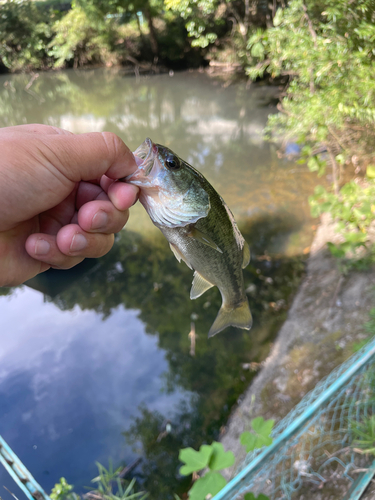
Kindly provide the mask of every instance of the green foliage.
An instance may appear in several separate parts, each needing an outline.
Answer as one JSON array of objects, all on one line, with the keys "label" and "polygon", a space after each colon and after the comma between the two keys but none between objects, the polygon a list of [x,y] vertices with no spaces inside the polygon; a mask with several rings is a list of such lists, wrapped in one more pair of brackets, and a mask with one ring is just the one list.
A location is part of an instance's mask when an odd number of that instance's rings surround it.
[{"label": "green foliage", "polygon": [[[163,0],[112,0],[108,2],[97,0],[77,0],[72,2],[72,8],[66,12],[53,9],[55,2],[37,2],[30,0],[8,0],[0,5],[0,61],[13,71],[70,66],[78,67],[93,64],[103,64],[110,66],[128,61],[128,57],[152,61],[155,56],[160,56],[161,60],[180,62],[183,58],[195,65],[201,62],[199,51],[193,52],[186,38],[186,29],[182,20],[170,11],[165,11]],[[164,19],[158,25],[158,31],[155,27],[155,20],[158,16]],[[159,50],[159,38],[162,45]]]},{"label": "green foliage", "polygon": [[51,38],[51,24],[58,17],[58,13],[50,10],[41,10],[30,0],[8,0],[0,4],[0,60],[4,65],[13,70],[44,68],[50,64],[50,59],[48,53],[48,48]]},{"label": "green foliage", "polygon": [[373,415],[364,419],[364,421],[358,424],[352,425],[352,432],[356,438],[353,442],[353,446],[357,447],[362,453],[375,455],[375,445],[374,447],[375,439],[375,416]]},{"label": "green foliage", "polygon": [[215,495],[228,483],[225,479],[221,474],[217,472],[209,471],[202,477],[195,481],[192,487],[189,491],[189,500],[205,500],[208,495]]},{"label": "green foliage", "polygon": [[[285,139],[303,144],[301,161],[306,162],[310,170],[323,176],[327,166],[332,167],[333,194],[318,186],[310,200],[313,216],[328,211],[338,223],[339,232],[343,235],[344,242],[339,245],[329,244],[331,252],[337,257],[342,258],[363,246],[369,247],[368,228],[374,219],[373,196],[375,192],[372,180],[375,176],[375,168],[370,164],[367,170],[368,183],[349,182],[339,191],[340,175],[345,165],[349,164],[352,158],[359,158],[367,152],[371,155],[373,151],[375,114],[375,52],[373,44],[375,37],[375,3],[368,0],[349,2],[345,0],[290,0],[287,8],[278,10],[274,18],[274,29],[258,30],[249,37],[247,48],[248,63],[247,74],[253,79],[269,74],[274,78],[283,78],[287,85],[280,113],[270,117],[267,129],[269,136],[282,133]],[[318,154],[318,150],[325,151],[323,156]]]},{"label": "green foliage", "polygon": [[241,434],[240,439],[241,444],[246,447],[246,452],[252,451],[255,449],[272,444],[272,439],[270,436],[274,423],[274,420],[269,420],[265,421],[262,417],[257,417],[251,421],[252,432],[246,431]]},{"label": "green foliage", "polygon": [[67,483],[66,479],[62,476],[59,483],[56,483],[51,492],[50,496],[51,500],[62,500],[68,496],[72,491],[73,490],[73,486]]},{"label": "green foliage", "polygon": [[[165,6],[182,17],[185,21],[189,37],[193,38],[192,46],[204,48],[215,46],[215,50],[210,53],[214,59],[217,54],[217,48],[224,46],[230,50],[234,55],[236,62],[246,60],[245,54],[248,34],[260,27],[265,28],[276,13],[277,6],[284,5],[283,0],[274,0],[272,4],[264,0],[251,3],[251,8],[248,4],[231,0],[165,0]],[[253,48],[255,57],[257,57],[257,50],[262,50],[262,45]]]},{"label": "green foliage", "polygon": [[364,326],[365,330],[372,335],[375,335],[375,308],[372,308],[369,314],[369,320]]},{"label": "green foliage", "polygon": [[368,337],[358,342],[354,343],[352,347],[353,353],[357,352],[365,346],[375,335],[375,308],[372,308],[369,314],[369,321],[366,322],[364,326],[364,330],[370,335]]},{"label": "green foliage", "polygon": [[[188,475],[194,472],[198,472],[208,467],[209,471],[206,474],[195,481],[189,492],[189,500],[205,500],[208,495],[214,496],[226,485],[226,481],[222,475],[217,472],[234,464],[235,458],[232,452],[225,452],[222,443],[214,442],[210,445],[202,445],[198,451],[188,448],[180,450],[179,457],[181,461],[186,463],[180,468],[180,474],[184,475]],[[270,435],[273,427],[274,421],[270,420],[265,421],[262,417],[256,417],[251,422],[252,432],[245,432],[241,434],[240,441],[246,448],[247,452],[272,444],[272,439]],[[261,495],[256,500],[268,500],[268,497]],[[247,494],[249,499],[256,498],[251,494]]]},{"label": "green foliage", "polygon": [[188,475],[193,472],[197,472],[208,467],[209,471],[202,477],[195,481],[189,492],[189,500],[205,500],[208,494],[215,495],[226,485],[226,481],[222,475],[216,471],[218,471],[233,465],[235,460],[234,456],[232,452],[225,452],[222,444],[218,442],[214,442],[210,445],[202,445],[198,452],[190,448],[180,450],[179,457],[181,461],[186,463],[180,468],[180,474],[184,475]]},{"label": "green foliage", "polygon": [[200,0],[196,1],[184,0],[165,0],[165,4],[166,8],[179,14],[186,22],[186,27],[188,34],[188,36],[194,38],[192,45],[195,46],[204,48],[215,42],[217,38],[217,34],[214,32],[216,23],[220,23],[220,19],[215,19],[214,15],[219,4],[218,0]]},{"label": "green foliage", "polygon": [[217,442],[213,442],[212,445],[213,451],[208,465],[211,471],[218,471],[231,466],[234,464],[234,456],[232,452],[225,452],[222,444]]},{"label": "green foliage", "polygon": [[268,499],[270,498],[263,494],[259,494],[256,498],[255,495],[252,493],[246,493],[244,496],[244,500],[270,500]]},{"label": "green foliage", "polygon": [[353,353],[355,353],[362,349],[369,341],[371,339],[369,338],[362,340],[353,344],[352,349]]},{"label": "green foliage", "polygon": [[347,118],[356,118],[367,123],[373,123],[375,108],[371,107],[375,90],[373,41],[375,36],[375,27],[373,23],[374,5],[366,0],[352,2],[331,0],[327,2],[292,0],[284,11],[280,9],[275,17],[275,28],[264,31],[258,31],[249,38],[248,49],[258,60],[256,65],[248,66],[247,71],[252,78],[264,75],[266,71],[275,77],[284,75],[293,78],[283,103],[287,115],[275,119],[289,131],[293,130],[305,143],[307,138],[325,140],[330,133],[327,127],[332,126],[341,128]]},{"label": "green foliage", "polygon": [[368,165],[366,169],[366,176],[370,179],[374,179],[375,177],[375,166],[373,165]]},{"label": "green foliage", "polygon": [[56,59],[55,66],[60,67],[73,60],[74,67],[78,67],[91,63],[116,63],[116,58],[114,51],[114,46],[116,39],[116,31],[114,21],[110,19],[94,20],[89,18],[85,11],[81,8],[73,4],[73,8],[59,21],[54,24],[53,29],[55,33],[55,37],[50,44],[51,49],[50,54]]},{"label": "green foliage", "polygon": [[[94,492],[99,497],[105,500],[144,500],[148,497],[147,493],[135,491],[135,484],[136,480],[132,479],[130,482],[120,478],[119,474],[123,468],[114,469],[111,461],[107,470],[104,466],[97,462],[98,472],[98,476],[91,481],[97,484],[97,486]],[[58,484],[56,483],[50,494],[51,500],[81,500],[80,496],[72,492],[73,486],[68,484],[63,476]]]},{"label": "green foliage", "polygon": [[106,500],[144,500],[148,497],[147,493],[134,491],[135,479],[133,479],[129,482],[123,480],[118,476],[122,468],[114,469],[111,461],[107,470],[104,466],[97,462],[98,471],[99,473],[97,477],[92,480],[92,482],[97,483],[97,487],[94,491],[100,496]]},{"label": "green foliage", "polygon": [[234,464],[234,456],[232,452],[225,452],[222,444],[218,442],[214,442],[210,445],[202,445],[198,452],[190,448],[180,450],[179,459],[187,465],[182,466],[179,473],[183,475],[188,475],[193,472],[197,472],[207,467],[214,472],[229,467]]},{"label": "green foliage", "polygon": [[332,254],[339,258],[344,258],[348,253],[354,255],[359,247],[369,248],[370,240],[368,230],[371,224],[375,219],[375,180],[371,179],[364,183],[360,183],[351,181],[344,185],[339,194],[335,194],[328,191],[321,186],[316,186],[314,195],[309,198],[313,217],[319,216],[321,213],[328,212],[337,223],[337,230],[342,236],[344,241],[339,244],[328,243],[329,248]]},{"label": "green foliage", "polygon": [[208,466],[209,461],[213,451],[212,445],[202,445],[198,452],[189,447],[185,449],[180,450],[179,457],[180,460],[186,464],[180,468],[180,474],[184,475],[188,475],[193,472],[198,471]]}]

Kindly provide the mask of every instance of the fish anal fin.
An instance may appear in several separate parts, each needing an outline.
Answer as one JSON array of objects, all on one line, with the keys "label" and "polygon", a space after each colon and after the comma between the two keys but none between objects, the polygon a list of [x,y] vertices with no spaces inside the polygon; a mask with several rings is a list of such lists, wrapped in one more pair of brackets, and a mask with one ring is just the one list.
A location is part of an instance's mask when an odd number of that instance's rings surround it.
[{"label": "fish anal fin", "polygon": [[208,337],[212,337],[224,329],[229,326],[233,326],[239,328],[250,330],[252,323],[252,316],[247,299],[245,299],[240,305],[234,308],[224,307],[226,306],[222,305],[216,318],[208,333]]},{"label": "fish anal fin", "polygon": [[248,245],[245,240],[244,244],[242,252],[243,252],[243,256],[242,267],[243,269],[247,267],[250,261],[250,257],[251,257],[249,245]]},{"label": "fish anal fin", "polygon": [[211,237],[205,234],[195,227],[193,227],[188,234],[188,236],[193,238],[200,242],[201,243],[206,245],[216,250],[221,253],[223,253],[222,251],[216,244],[212,239]]},{"label": "fish anal fin", "polygon": [[182,259],[191,270],[192,268],[190,264],[186,259],[183,254],[179,251],[178,247],[172,243],[169,243],[170,247],[178,262],[181,262]]},{"label": "fish anal fin", "polygon": [[200,274],[196,271],[195,272],[191,290],[190,295],[190,297],[192,300],[197,298],[201,296],[203,293],[209,289],[214,286],[214,285],[209,282]]}]

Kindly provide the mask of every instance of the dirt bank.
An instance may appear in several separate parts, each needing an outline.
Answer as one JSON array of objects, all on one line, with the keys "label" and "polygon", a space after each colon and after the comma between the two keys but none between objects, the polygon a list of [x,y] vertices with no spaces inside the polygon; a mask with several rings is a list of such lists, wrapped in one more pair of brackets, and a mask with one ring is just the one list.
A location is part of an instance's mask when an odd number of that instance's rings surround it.
[{"label": "dirt bank", "polygon": [[[258,416],[279,421],[325,376],[354,353],[354,345],[369,336],[363,326],[368,320],[370,310],[374,307],[375,269],[364,272],[354,272],[344,275],[339,270],[336,262],[326,248],[326,241],[337,241],[337,235],[328,217],[324,216],[315,236],[307,266],[307,274],[295,298],[287,319],[280,331],[269,356],[228,423],[225,433],[221,440],[227,450],[233,450],[239,464],[245,455],[244,449],[239,442],[239,436],[245,430],[249,430],[250,419]],[[292,498],[322,500],[343,498],[343,490],[332,493],[332,488],[326,483],[322,489],[297,495]]]}]

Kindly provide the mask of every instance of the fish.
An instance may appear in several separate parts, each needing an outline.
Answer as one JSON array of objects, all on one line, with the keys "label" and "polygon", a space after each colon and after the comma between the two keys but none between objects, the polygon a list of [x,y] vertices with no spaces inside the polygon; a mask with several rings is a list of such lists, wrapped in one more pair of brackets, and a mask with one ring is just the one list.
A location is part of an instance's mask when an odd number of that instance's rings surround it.
[{"label": "fish", "polygon": [[209,338],[230,326],[250,330],[252,323],[252,316],[245,290],[242,270],[250,263],[250,249],[238,228],[232,213],[222,198],[202,174],[167,147],[153,142],[148,137],[136,150],[134,154],[138,167],[135,172],[120,180],[138,186],[140,190],[139,200],[146,210],[154,225],[159,228],[168,241],[171,249],[179,262],[184,261],[194,272],[190,298],[195,300],[213,286],[218,288],[222,297],[222,304],[217,316],[208,333]]}]

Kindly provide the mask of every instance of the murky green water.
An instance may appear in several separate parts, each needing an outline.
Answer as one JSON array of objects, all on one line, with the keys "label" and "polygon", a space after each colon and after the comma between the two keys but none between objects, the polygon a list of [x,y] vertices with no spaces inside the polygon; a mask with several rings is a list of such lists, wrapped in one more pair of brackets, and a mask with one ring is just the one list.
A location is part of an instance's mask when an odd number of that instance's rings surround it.
[{"label": "murky green water", "polygon": [[[106,464],[110,457],[116,466],[142,456],[143,462],[136,472],[153,499],[167,500],[188,489],[188,481],[178,477],[178,448],[198,445],[217,437],[233,406],[254,374],[242,366],[265,359],[276,332],[285,316],[288,304],[303,272],[303,254],[312,237],[307,197],[312,191],[316,180],[305,168],[278,158],[275,148],[263,142],[262,133],[268,114],[274,112],[275,89],[254,86],[247,89],[244,83],[225,85],[198,72],[156,76],[136,80],[108,70],[40,74],[28,90],[29,75],[0,76],[0,126],[38,122],[62,127],[77,133],[106,130],[116,132],[134,150],[147,136],[170,147],[201,171],[217,189],[231,208],[252,251],[253,258],[244,275],[255,326],[250,332],[229,329],[209,340],[206,335],[222,302],[218,290],[213,288],[194,302],[188,298],[193,273],[182,263],[178,264],[168,246],[140,205],[133,207],[128,225],[120,234],[112,251],[99,261],[87,261],[75,270],[47,272],[26,286],[13,289],[0,298],[0,311],[4,326],[0,363],[0,432],[47,490],[62,476],[81,489],[95,476],[95,460]],[[195,323],[197,335],[194,357],[189,336],[191,320]],[[0,483],[10,485],[8,477],[0,470]],[[170,433],[164,432],[168,421],[173,425]]]}]

